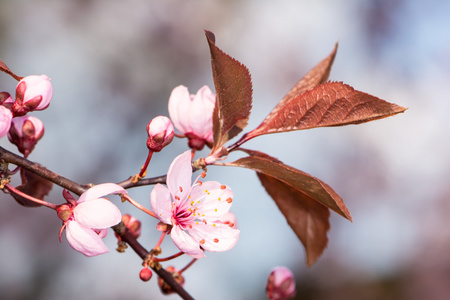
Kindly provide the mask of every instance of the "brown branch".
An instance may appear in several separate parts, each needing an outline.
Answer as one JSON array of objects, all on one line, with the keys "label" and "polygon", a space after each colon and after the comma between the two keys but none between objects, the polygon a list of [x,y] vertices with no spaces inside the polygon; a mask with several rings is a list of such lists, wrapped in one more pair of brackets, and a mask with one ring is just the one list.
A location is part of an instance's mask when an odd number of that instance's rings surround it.
[{"label": "brown branch", "polygon": [[161,176],[150,178],[146,178],[140,179],[136,182],[133,182],[133,176],[129,177],[128,179],[118,183],[117,184],[121,186],[125,189],[127,189],[142,186],[150,185],[154,185],[158,183],[165,184],[167,175],[163,175]]},{"label": "brown branch", "polygon": [[[83,186],[49,170],[37,163],[28,160],[0,147],[0,161],[2,161],[13,164],[32,172],[79,196],[89,188],[87,186]],[[123,222],[111,228],[136,252],[136,254],[145,260],[149,252],[145,249],[127,229]],[[181,285],[176,282],[171,273],[162,268],[152,268],[159,276],[171,286],[173,290],[179,294],[182,299],[193,299],[183,288]],[[124,181],[122,186],[132,187],[158,183],[165,183],[165,176],[162,176],[155,179],[149,178],[148,180],[144,179],[139,181],[137,185],[132,184],[127,181]]]},{"label": "brown branch", "polygon": [[[134,237],[128,230],[124,223],[122,222],[117,225],[112,227],[114,230],[121,238],[124,241],[144,260],[146,259],[149,253]],[[171,273],[162,268],[152,268],[155,272],[169,284],[175,292],[179,294],[183,299],[193,299],[175,280]]]},{"label": "brown branch", "polygon": [[1,147],[0,148],[0,160],[16,165],[54,183],[59,186],[64,188],[80,196],[88,187],[82,186],[75,182],[57,174],[49,170],[37,163],[30,161],[7,150]]}]

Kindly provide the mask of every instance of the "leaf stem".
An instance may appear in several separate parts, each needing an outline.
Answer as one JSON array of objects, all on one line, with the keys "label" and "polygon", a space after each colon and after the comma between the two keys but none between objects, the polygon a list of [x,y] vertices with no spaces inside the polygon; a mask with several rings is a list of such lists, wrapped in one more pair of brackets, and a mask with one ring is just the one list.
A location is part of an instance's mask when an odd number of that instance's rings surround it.
[{"label": "leaf stem", "polygon": [[227,148],[226,150],[229,152],[231,152],[235,150],[243,144],[249,140],[257,136],[253,135],[250,135],[251,132],[244,134],[239,140],[232,145]]}]

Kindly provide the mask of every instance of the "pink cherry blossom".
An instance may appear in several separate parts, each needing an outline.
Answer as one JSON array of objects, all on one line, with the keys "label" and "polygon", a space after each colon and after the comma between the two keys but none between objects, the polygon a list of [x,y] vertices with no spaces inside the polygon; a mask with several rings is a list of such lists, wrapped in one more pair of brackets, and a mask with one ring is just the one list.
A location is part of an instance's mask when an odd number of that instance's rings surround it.
[{"label": "pink cherry blossom", "polygon": [[77,200],[65,190],[63,194],[68,203],[60,205],[57,211],[59,217],[64,223],[60,231],[60,240],[63,228],[66,228],[66,237],[71,247],[88,257],[107,253],[108,249],[101,239],[106,236],[108,228],[117,224],[121,221],[121,213],[119,209],[107,199],[101,197],[110,194],[127,194],[126,190],[117,184],[109,183],[105,183],[92,187],[82,194],[78,200]]},{"label": "pink cherry blossom", "polygon": [[52,98],[53,94],[52,84],[51,86],[50,79],[45,75],[32,75],[22,78],[24,79],[20,80],[16,88],[16,100],[13,107],[14,116],[22,116],[26,114],[31,111],[38,110],[42,110],[48,107]]},{"label": "pink cherry blossom", "polygon": [[203,250],[215,252],[229,250],[236,244],[239,236],[240,231],[219,220],[228,213],[232,203],[233,194],[230,188],[215,181],[198,182],[193,185],[191,183],[192,178],[191,151],[187,151],[175,158],[170,166],[167,176],[167,187],[157,183],[151,193],[151,204],[153,211],[162,223],[168,224],[172,240],[181,251],[190,256],[196,258],[205,257]]},{"label": "pink cherry blossom", "polygon": [[197,93],[196,95],[190,95],[188,89],[184,86],[180,85],[173,90],[170,96],[168,108],[170,117],[176,129],[189,139],[189,146],[194,149],[201,150],[206,143],[210,147],[213,142],[213,124],[212,119],[216,96],[207,86],[203,86]]},{"label": "pink cherry blossom", "polygon": [[172,123],[168,117],[162,116],[158,116],[153,119],[148,123],[147,128],[148,135],[147,146],[151,151],[157,152],[161,151],[164,147],[171,143],[174,137],[174,129]]},{"label": "pink cherry blossom", "polygon": [[44,133],[44,126],[41,120],[33,116],[23,116],[21,117],[17,117],[12,119],[11,127],[8,133],[8,138],[10,142],[16,145],[21,153],[26,157],[31,153],[37,143],[42,137]]},{"label": "pink cherry blossom", "polygon": [[13,116],[10,110],[7,108],[3,106],[0,106],[0,137],[2,137],[6,135],[10,129],[12,118]]},{"label": "pink cherry blossom", "polygon": [[274,268],[270,274],[268,280],[266,288],[267,295],[270,300],[283,300],[290,299],[294,297],[296,293],[295,281],[294,277],[292,273],[288,268],[281,266]]}]

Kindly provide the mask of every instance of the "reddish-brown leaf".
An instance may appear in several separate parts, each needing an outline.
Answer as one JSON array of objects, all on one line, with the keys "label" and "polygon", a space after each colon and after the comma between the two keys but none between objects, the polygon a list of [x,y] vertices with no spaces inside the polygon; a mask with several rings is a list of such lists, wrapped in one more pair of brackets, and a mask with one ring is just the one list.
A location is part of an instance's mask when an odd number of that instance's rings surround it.
[{"label": "reddish-brown leaf", "polygon": [[15,79],[19,81],[24,77],[21,77],[12,72],[5,63],[1,60],[0,61],[0,71],[2,71],[8,74],[14,78]]},{"label": "reddish-brown leaf", "polygon": [[[44,197],[48,195],[52,188],[53,183],[33,173],[23,169],[20,170],[22,182],[23,183],[19,186],[15,188],[28,195],[41,200],[44,200]],[[37,207],[41,205],[13,193],[11,194],[19,204],[29,207]]]},{"label": "reddish-brown leaf", "polygon": [[328,57],[327,57],[319,63],[312,69],[301,79],[297,83],[285,96],[277,105],[270,114],[275,114],[285,103],[293,98],[298,95],[323,83],[327,81],[337,52],[338,44],[336,43],[334,48]]},{"label": "reddish-brown leaf", "polygon": [[216,93],[216,103],[213,115],[213,122],[214,144],[212,148],[212,152],[221,148],[223,144],[240,133],[247,124],[252,106],[252,85],[250,73],[245,66],[225,53],[215,45],[215,38],[213,33],[209,31],[205,31],[211,54],[211,59],[213,75]]},{"label": "reddish-brown leaf", "polygon": [[274,113],[269,114],[263,122],[254,130],[248,134],[248,139],[257,136],[264,134],[306,129],[318,127],[333,126],[339,126],[353,124],[357,124],[383,118],[406,111],[406,108],[385,101],[369,94],[355,90],[351,86],[338,82],[326,82],[293,98],[287,102]]},{"label": "reddish-brown leaf", "polygon": [[312,199],[319,202],[344,217],[352,221],[352,218],[341,197],[330,187],[325,183],[318,179],[306,173],[284,164],[278,160],[264,153],[241,149],[251,155],[224,165],[248,168],[272,177],[288,185],[294,189],[306,195]]},{"label": "reddish-brown leaf", "polygon": [[329,220],[330,213],[328,208],[316,201],[306,194],[299,191],[279,180],[267,175],[260,173],[256,173],[268,193],[274,200],[278,207],[285,217],[288,223],[304,246],[306,252],[307,264],[310,268],[321,255],[326,247],[328,242],[327,233],[330,227]]}]

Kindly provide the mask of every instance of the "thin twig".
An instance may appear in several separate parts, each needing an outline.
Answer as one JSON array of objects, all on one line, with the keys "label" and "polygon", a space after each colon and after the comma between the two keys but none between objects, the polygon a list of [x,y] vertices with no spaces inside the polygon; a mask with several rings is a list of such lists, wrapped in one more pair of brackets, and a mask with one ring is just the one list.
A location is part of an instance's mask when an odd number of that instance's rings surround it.
[{"label": "thin twig", "polygon": [[133,176],[129,177],[128,179],[118,183],[117,184],[125,189],[128,189],[141,186],[154,185],[158,183],[163,184],[167,183],[166,182],[166,175],[150,178],[146,178],[140,179],[136,182],[133,182]]}]

